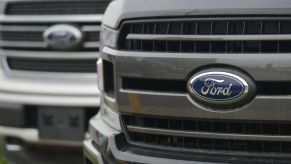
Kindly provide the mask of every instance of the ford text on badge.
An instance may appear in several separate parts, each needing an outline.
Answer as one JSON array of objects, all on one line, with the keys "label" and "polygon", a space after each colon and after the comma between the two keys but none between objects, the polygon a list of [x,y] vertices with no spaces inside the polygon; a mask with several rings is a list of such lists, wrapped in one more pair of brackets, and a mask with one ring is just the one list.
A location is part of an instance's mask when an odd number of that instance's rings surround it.
[{"label": "ford text on badge", "polygon": [[256,92],[256,88],[254,82],[247,76],[237,71],[228,70],[222,71],[217,71],[214,69],[197,73],[190,78],[187,88],[190,95],[195,101],[201,104],[206,108],[217,109],[217,111],[221,111],[226,109],[229,110],[233,109],[234,110],[244,105],[254,98]]}]

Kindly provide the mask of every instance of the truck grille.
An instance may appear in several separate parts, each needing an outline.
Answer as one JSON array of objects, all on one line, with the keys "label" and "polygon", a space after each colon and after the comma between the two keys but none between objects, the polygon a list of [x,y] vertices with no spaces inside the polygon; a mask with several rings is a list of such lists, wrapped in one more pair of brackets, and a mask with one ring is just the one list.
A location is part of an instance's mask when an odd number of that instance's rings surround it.
[{"label": "truck grille", "polygon": [[[30,0],[12,1],[8,0],[3,3],[5,16],[0,23],[0,49],[2,49],[6,59],[6,63],[10,70],[26,71],[55,72],[62,72],[91,73],[96,72],[96,64],[99,48],[99,34],[101,26],[101,18],[110,0],[64,0],[58,1],[52,0],[38,1]],[[82,32],[83,36],[82,42],[73,48],[66,50],[58,50],[48,46],[43,37],[44,33],[49,27],[60,24],[66,24],[71,25],[77,28]],[[47,58],[37,57],[38,52],[40,56],[45,54]],[[53,15],[57,19],[52,19],[49,15]],[[17,19],[19,15],[22,19]],[[71,54],[72,58],[68,58]],[[25,57],[20,57],[27,54]]]},{"label": "truck grille", "polygon": [[68,59],[45,59],[25,58],[13,58],[11,57],[7,59],[8,66],[13,70],[31,71],[52,72],[58,72],[79,73],[95,73],[97,72],[96,67],[96,61],[94,60],[90,60],[80,59],[76,60]]},{"label": "truck grille", "polygon": [[178,53],[291,53],[291,19],[284,17],[276,18],[252,17],[246,18],[218,18],[212,19],[208,18],[162,19],[156,20],[132,21],[124,22],[121,29],[119,41],[119,49],[129,51],[161,52]]},{"label": "truck grille", "polygon": [[[18,50],[16,49],[24,50],[51,51],[46,45],[43,38],[43,34],[46,29],[50,26],[55,24],[10,24],[4,23],[6,24],[0,24],[0,47],[4,49],[9,49]],[[100,23],[93,24],[91,23],[74,23],[74,25],[79,27],[85,36],[83,41],[83,45],[79,49],[79,51],[99,51],[99,39]]]},{"label": "truck grille", "polygon": [[99,0],[97,1],[54,1],[48,2],[44,1],[26,2],[27,1],[21,2],[12,2],[7,5],[5,13],[8,15],[63,15],[68,14],[70,15],[75,14],[73,15],[80,14],[103,14],[106,8],[110,1],[108,0]]},{"label": "truck grille", "polygon": [[198,152],[224,154],[233,154],[258,157],[262,156],[291,158],[291,122],[265,121],[253,121],[231,120],[222,120],[181,118],[163,117],[137,116],[135,115],[125,114],[121,116],[123,124],[128,141],[133,144],[150,148],[155,148],[191,152]]}]

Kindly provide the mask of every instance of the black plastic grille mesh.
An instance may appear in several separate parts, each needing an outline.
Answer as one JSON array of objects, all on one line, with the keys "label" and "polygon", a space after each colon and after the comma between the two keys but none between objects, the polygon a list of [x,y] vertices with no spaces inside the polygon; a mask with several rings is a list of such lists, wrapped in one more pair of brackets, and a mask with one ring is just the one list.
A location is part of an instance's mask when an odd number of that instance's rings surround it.
[{"label": "black plastic grille mesh", "polygon": [[150,40],[144,40],[126,39],[128,34],[150,34],[173,35],[256,35],[285,34],[291,34],[291,20],[279,20],[275,18],[274,19],[262,20],[259,18],[255,20],[237,20],[233,19],[225,20],[187,20],[183,21],[177,20],[173,21],[169,20],[165,21],[138,22],[130,23],[125,22],[122,27],[119,42],[119,49],[123,50],[134,51],[159,52],[169,52],[192,53],[286,53],[291,52],[291,39],[286,41],[279,40],[267,41],[242,41],[218,41],[182,41]]},{"label": "black plastic grille mesh", "polygon": [[99,37],[99,33],[101,32],[87,32],[85,33],[85,37],[84,41],[92,41],[99,42],[100,38]]},{"label": "black plastic grille mesh", "polygon": [[42,33],[40,32],[16,32],[2,31],[0,36],[1,40],[10,41],[41,41],[43,40]]},{"label": "black plastic grille mesh", "polygon": [[[124,115],[122,117],[125,129],[128,125],[133,126],[151,128],[156,128],[166,130],[173,130],[199,132],[204,132],[228,134],[251,135],[264,135],[277,136],[282,135],[287,136],[291,136],[291,122],[246,121],[234,120],[222,120],[200,119],[186,119],[188,118],[181,119],[169,117],[154,117],[146,116]],[[253,152],[256,153],[278,153],[291,154],[291,142],[272,141],[236,140],[205,138],[194,138],[179,136],[178,134],[174,136],[159,134],[150,134],[139,132],[135,132],[127,130],[128,135],[131,141],[148,145],[172,147],[173,148],[185,148],[194,150],[229,151],[233,152],[233,151],[249,153]]]},{"label": "black plastic grille mesh", "polygon": [[96,73],[97,71],[96,66],[96,62],[93,58],[92,60],[84,59],[72,60],[74,59],[44,59],[24,58],[8,58],[7,61],[9,68],[13,70],[31,71],[50,72],[58,72],[79,73]]},{"label": "black plastic grille mesh", "polygon": [[63,15],[68,14],[72,15],[81,14],[100,14],[104,13],[105,10],[110,1],[108,0],[99,0],[97,1],[46,1],[24,2],[20,2],[22,1],[8,3],[5,14],[10,15]]}]

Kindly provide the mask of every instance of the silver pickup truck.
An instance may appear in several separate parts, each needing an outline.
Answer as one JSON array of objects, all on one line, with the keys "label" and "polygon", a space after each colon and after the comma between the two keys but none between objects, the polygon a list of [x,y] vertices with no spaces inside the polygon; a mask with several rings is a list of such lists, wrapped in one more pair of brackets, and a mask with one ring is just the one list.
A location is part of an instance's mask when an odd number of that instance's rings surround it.
[{"label": "silver pickup truck", "polygon": [[164,163],[168,164],[191,163],[290,163],[291,159],[291,16],[291,0],[177,0],[116,0],[111,3],[106,11],[104,16],[101,35],[102,51],[101,58],[98,62],[99,82],[102,100],[100,113],[90,121],[90,138],[84,142],[85,163]]},{"label": "silver pickup truck", "polygon": [[108,0],[0,0],[0,118],[0,135],[6,136],[10,140],[18,140],[33,143],[55,144],[66,145],[81,145],[89,118],[97,113],[100,103],[99,91],[97,87],[96,63],[99,53],[99,34],[101,27],[101,21],[105,10],[110,1]]}]

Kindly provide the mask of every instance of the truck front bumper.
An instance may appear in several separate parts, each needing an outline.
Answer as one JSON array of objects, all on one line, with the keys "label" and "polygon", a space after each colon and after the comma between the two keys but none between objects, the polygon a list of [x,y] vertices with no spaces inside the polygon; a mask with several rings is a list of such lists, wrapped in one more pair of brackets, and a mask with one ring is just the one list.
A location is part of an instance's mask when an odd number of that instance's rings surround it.
[{"label": "truck front bumper", "polygon": [[82,144],[81,140],[76,141],[72,141],[52,139],[42,139],[38,125],[40,109],[45,108],[62,111],[67,111],[73,109],[77,109],[84,113],[84,128],[86,131],[89,118],[97,113],[100,105],[100,98],[99,91],[97,87],[96,73],[90,73],[83,75],[70,74],[70,75],[63,73],[57,74],[33,73],[27,73],[27,76],[23,77],[17,76],[12,72],[7,73],[4,69],[0,69],[0,84],[1,82],[0,91],[0,136],[16,138],[29,143],[42,144],[53,144],[65,146],[77,146],[81,147]]}]

